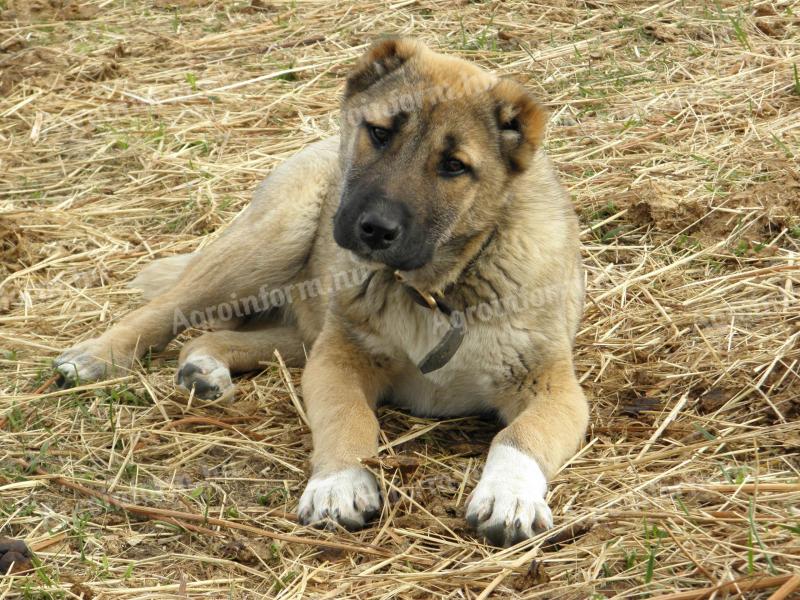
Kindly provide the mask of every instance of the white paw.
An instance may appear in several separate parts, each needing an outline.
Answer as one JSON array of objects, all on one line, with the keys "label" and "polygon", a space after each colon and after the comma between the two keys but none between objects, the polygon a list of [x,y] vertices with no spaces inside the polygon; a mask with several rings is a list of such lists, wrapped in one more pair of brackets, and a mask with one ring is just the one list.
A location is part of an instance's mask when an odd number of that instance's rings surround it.
[{"label": "white paw", "polygon": [[299,502],[298,513],[300,522],[305,525],[310,524],[331,527],[337,523],[350,530],[359,529],[378,515],[381,505],[381,496],[374,476],[366,469],[359,467],[353,467],[325,475],[312,477],[309,482]]},{"label": "white paw", "polygon": [[197,354],[189,355],[179,367],[175,379],[176,383],[189,393],[194,388],[195,395],[199,398],[212,400],[229,393],[233,392],[234,385],[232,381],[229,368],[219,360],[210,355]]},{"label": "white paw", "polygon": [[132,361],[128,353],[122,352],[115,355],[110,345],[100,337],[85,341],[65,351],[55,359],[54,366],[61,378],[60,383],[64,387],[102,379],[108,376],[126,372],[131,365]]},{"label": "white paw", "polygon": [[497,546],[510,546],[552,527],[552,514],[545,500],[547,485],[546,479],[536,461],[528,455],[508,445],[497,444],[491,447],[482,475],[468,502],[466,516],[468,524],[491,543]]}]

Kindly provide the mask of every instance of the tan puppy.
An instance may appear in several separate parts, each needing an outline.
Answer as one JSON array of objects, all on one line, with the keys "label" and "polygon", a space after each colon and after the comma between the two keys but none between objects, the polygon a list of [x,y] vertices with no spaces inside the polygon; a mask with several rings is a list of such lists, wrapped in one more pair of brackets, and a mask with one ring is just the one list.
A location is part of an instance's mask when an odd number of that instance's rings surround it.
[{"label": "tan puppy", "polygon": [[516,543],[553,524],[545,499],[547,480],[577,450],[587,426],[588,406],[573,371],[572,344],[582,309],[583,287],[576,216],[541,147],[545,113],[519,85],[496,77],[465,61],[437,54],[411,39],[388,39],[370,47],[347,80],[340,137],[316,143],[281,165],[257,190],[252,203],[217,241],[195,254],[156,261],[135,281],[151,300],[106,331],[62,354],[55,363],[67,382],[99,378],[117,369],[128,369],[148,348],[163,348],[181,329],[209,322],[228,330],[206,333],[182,348],[177,383],[206,398],[232,391],[231,373],[255,369],[277,349],[290,364],[302,365],[311,350],[303,377],[303,393],[314,439],[313,474],[299,504],[300,521],[361,527],[381,509],[377,482],[359,461],[378,453],[377,403],[385,399],[424,415],[450,415],[494,411],[506,425],[494,438],[481,479],[467,503],[467,520],[481,534],[498,545]]}]

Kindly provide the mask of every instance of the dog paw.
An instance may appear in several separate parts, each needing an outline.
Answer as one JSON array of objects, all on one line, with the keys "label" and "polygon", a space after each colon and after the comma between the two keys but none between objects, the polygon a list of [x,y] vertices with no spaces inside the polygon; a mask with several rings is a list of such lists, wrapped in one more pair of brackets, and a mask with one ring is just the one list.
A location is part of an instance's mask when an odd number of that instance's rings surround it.
[{"label": "dog paw", "polygon": [[113,374],[128,371],[131,361],[126,353],[122,352],[115,354],[111,346],[101,337],[85,341],[65,351],[55,359],[53,365],[59,376],[59,385],[66,387],[77,385],[83,382],[89,382],[99,380]]},{"label": "dog paw", "polygon": [[546,478],[534,459],[510,446],[497,444],[491,448],[481,477],[468,502],[466,513],[467,522],[477,533],[496,546],[507,546],[516,544],[552,527],[552,514],[545,500],[547,485]]},{"label": "dog paw", "polygon": [[377,483],[373,475],[366,469],[359,467],[353,467],[325,475],[311,478],[299,502],[298,513],[300,522],[305,525],[312,524],[319,527],[335,528],[337,524],[351,531],[362,528],[379,514],[381,503],[381,498]]},{"label": "dog paw", "polygon": [[176,383],[186,391],[190,393],[193,387],[195,396],[202,399],[213,400],[232,392],[234,388],[229,368],[220,361],[212,356],[200,354],[189,355],[178,369],[175,379]]}]

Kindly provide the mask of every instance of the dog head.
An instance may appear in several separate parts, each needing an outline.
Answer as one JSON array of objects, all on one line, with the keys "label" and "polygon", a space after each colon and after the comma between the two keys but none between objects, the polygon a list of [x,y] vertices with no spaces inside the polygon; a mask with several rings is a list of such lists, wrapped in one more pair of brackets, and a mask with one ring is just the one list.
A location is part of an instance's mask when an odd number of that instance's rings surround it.
[{"label": "dog head", "polygon": [[348,78],[342,107],[341,158],[344,177],[340,204],[334,219],[335,242],[364,259],[404,271],[420,269],[434,261],[446,246],[494,228],[508,196],[509,186],[527,169],[542,140],[546,120],[544,111],[518,84],[497,77],[464,60],[437,54],[415,40],[402,38],[381,40],[366,51]]}]

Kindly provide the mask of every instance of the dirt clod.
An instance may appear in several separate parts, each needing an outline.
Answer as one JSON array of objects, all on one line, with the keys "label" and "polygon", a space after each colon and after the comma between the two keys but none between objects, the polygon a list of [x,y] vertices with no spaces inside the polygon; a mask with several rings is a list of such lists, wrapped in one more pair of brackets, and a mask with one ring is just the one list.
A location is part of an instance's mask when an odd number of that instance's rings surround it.
[{"label": "dirt clod", "polygon": [[8,538],[0,538],[0,575],[12,574],[17,575],[26,573],[32,570],[33,566],[31,558],[32,554],[25,541]]}]

